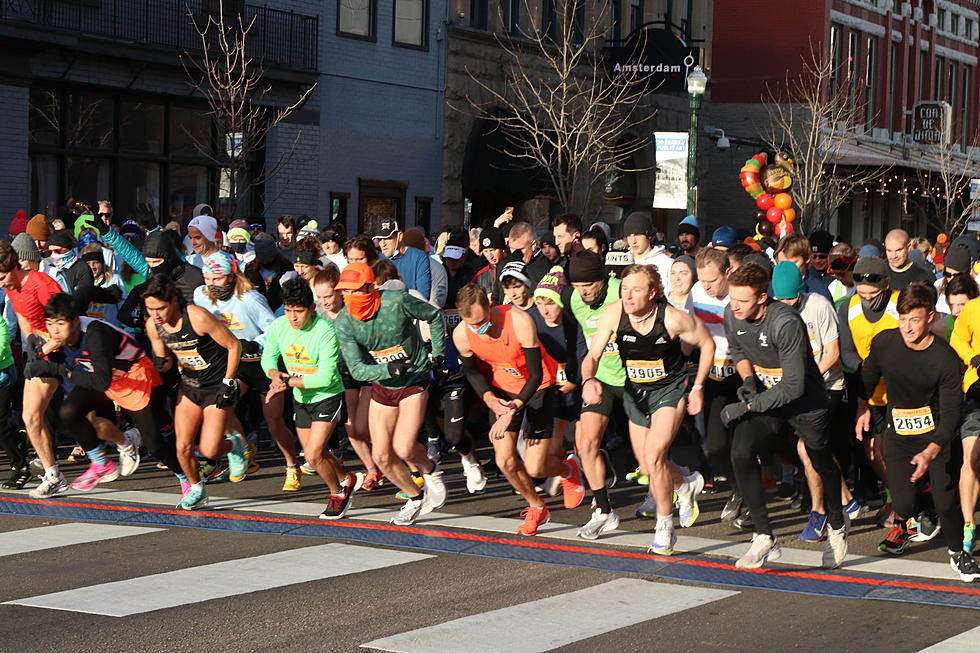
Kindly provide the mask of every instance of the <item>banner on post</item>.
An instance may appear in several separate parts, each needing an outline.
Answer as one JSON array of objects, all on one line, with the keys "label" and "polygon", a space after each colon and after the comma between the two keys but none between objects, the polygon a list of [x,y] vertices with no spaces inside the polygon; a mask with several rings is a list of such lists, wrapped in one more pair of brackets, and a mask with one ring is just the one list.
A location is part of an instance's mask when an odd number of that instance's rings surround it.
[{"label": "banner on post", "polygon": [[687,185],[688,132],[655,132],[656,154],[656,175],[655,192],[653,204],[653,208],[687,209]]}]

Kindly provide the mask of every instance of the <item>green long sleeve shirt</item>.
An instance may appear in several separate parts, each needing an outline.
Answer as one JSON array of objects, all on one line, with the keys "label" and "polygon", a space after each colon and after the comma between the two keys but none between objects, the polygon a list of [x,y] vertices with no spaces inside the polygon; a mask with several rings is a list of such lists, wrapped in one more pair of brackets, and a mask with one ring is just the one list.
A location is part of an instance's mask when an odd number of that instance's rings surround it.
[{"label": "green long sleeve shirt", "polygon": [[[376,382],[385,388],[398,389],[420,384],[429,379],[428,351],[414,320],[429,322],[432,352],[441,356],[445,350],[445,331],[440,310],[431,304],[413,297],[402,291],[381,291],[380,308],[373,318],[365,321],[354,320],[345,308],[334,321],[338,341],[351,374],[356,380]],[[392,380],[388,371],[388,362],[405,359],[411,362],[408,374],[399,380]]]},{"label": "green long sleeve shirt", "polygon": [[293,329],[286,316],[277,317],[268,329],[261,361],[262,369],[267,373],[278,368],[278,361],[281,356],[289,375],[303,378],[304,388],[293,387],[293,396],[296,402],[307,404],[316,403],[342,393],[344,389],[339,370],[339,350],[334,325],[314,314],[312,321],[305,329]]}]

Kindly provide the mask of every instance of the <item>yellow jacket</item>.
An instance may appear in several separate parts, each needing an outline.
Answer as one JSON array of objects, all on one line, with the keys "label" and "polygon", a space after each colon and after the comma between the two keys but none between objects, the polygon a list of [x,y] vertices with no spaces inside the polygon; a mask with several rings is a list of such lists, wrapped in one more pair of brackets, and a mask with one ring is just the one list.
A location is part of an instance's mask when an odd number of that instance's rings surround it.
[{"label": "yellow jacket", "polygon": [[980,298],[974,298],[966,303],[961,313],[956,319],[950,339],[950,343],[966,367],[963,382],[963,391],[967,391],[978,379],[977,370],[970,364],[974,356],[980,355]]}]

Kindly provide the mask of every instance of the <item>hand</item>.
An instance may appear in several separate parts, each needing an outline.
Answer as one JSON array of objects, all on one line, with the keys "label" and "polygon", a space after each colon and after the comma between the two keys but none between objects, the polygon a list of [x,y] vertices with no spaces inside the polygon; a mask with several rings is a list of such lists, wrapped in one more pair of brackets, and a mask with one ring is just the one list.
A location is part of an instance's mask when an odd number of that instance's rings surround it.
[{"label": "hand", "polygon": [[449,378],[450,372],[446,366],[444,356],[438,355],[430,358],[429,363],[430,370],[432,371],[435,382],[439,385],[445,385]]},{"label": "hand", "polygon": [[496,418],[511,414],[512,409],[509,401],[497,397],[489,392],[484,395],[483,399],[488,408],[492,411]]},{"label": "hand", "polygon": [[99,216],[98,218],[92,222],[92,226],[97,232],[101,236],[105,236],[109,232],[110,228],[110,223],[108,217]]},{"label": "hand", "polygon": [[739,400],[749,404],[759,393],[756,377],[752,375],[745,378],[742,384],[738,389],[736,394]]},{"label": "hand", "polygon": [[980,370],[980,355],[976,355],[971,359],[970,364],[974,369]]},{"label": "hand", "polygon": [[929,466],[939,453],[939,447],[931,442],[923,451],[916,455],[910,460],[910,464],[915,467],[910,477],[910,482],[915,483],[927,472]]},{"label": "hand", "polygon": [[494,226],[498,228],[502,225],[512,220],[514,216],[514,207],[507,207],[503,213],[494,221]]},{"label": "hand", "polygon": [[233,406],[239,400],[239,388],[237,380],[232,379],[230,383],[222,382],[222,388],[215,401],[215,406],[221,409]]},{"label": "hand", "polygon": [[703,388],[692,388],[687,398],[687,410],[688,414],[694,416],[701,412],[703,408]]},{"label": "hand", "polygon": [[855,428],[855,436],[858,441],[863,441],[864,437],[864,433],[871,430],[871,418],[869,406],[866,401],[862,399],[858,399]]},{"label": "hand", "polygon": [[584,403],[591,405],[596,405],[602,403],[603,389],[602,383],[593,377],[582,383],[582,398]]},{"label": "hand", "polygon": [[508,413],[497,417],[489,432],[489,436],[491,440],[501,440],[505,436],[511,420],[512,419],[511,414]]},{"label": "hand", "polygon": [[56,351],[61,349],[63,347],[63,343],[53,339],[49,339],[42,345],[39,352],[41,356],[46,356]]},{"label": "hand", "polygon": [[727,404],[721,411],[721,419],[724,427],[727,428],[745,416],[749,412],[747,404],[743,402]]},{"label": "hand", "polygon": [[25,348],[35,353],[40,352],[44,344],[44,340],[37,333],[32,333],[27,336],[25,340]]},{"label": "hand", "polygon": [[171,366],[171,360],[169,356],[159,357],[161,356],[154,356],[153,361],[154,369],[158,372],[166,372]]},{"label": "hand", "polygon": [[399,359],[388,362],[387,367],[390,379],[395,380],[400,380],[407,376],[409,371],[410,363],[407,359]]},{"label": "hand", "polygon": [[37,359],[28,363],[25,368],[25,378],[50,377],[59,377],[67,375],[67,368],[63,365],[44,359]]},{"label": "hand", "polygon": [[275,378],[271,381],[269,389],[266,394],[265,399],[266,404],[270,403],[273,398],[278,394],[284,392],[288,386],[282,376],[280,376]]},{"label": "hand", "polygon": [[240,347],[240,354],[242,359],[255,359],[260,357],[261,351],[258,343],[250,340],[239,339]]}]

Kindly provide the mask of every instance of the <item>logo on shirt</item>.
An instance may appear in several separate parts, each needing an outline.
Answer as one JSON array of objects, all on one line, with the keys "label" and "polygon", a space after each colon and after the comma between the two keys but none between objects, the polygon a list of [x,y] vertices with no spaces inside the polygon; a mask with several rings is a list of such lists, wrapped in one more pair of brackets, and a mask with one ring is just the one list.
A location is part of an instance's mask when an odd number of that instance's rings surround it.
[{"label": "logo on shirt", "polygon": [[761,347],[768,347],[768,339],[765,333],[760,333],[759,336],[758,341]]},{"label": "logo on shirt", "polygon": [[627,334],[623,336],[623,340],[626,342],[635,342],[636,340],[635,336]]},{"label": "logo on shirt", "polygon": [[665,338],[661,337],[654,343],[657,345],[662,345],[667,343],[667,341]]},{"label": "logo on shirt", "polygon": [[219,314],[219,319],[231,330],[241,330],[245,328],[243,324],[239,322],[233,313],[223,312]]}]

